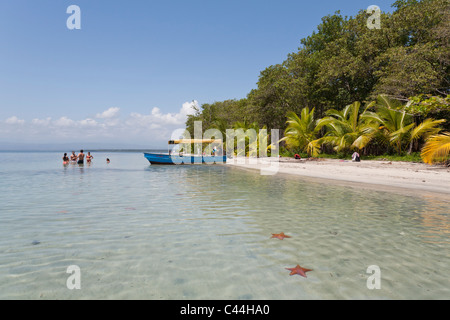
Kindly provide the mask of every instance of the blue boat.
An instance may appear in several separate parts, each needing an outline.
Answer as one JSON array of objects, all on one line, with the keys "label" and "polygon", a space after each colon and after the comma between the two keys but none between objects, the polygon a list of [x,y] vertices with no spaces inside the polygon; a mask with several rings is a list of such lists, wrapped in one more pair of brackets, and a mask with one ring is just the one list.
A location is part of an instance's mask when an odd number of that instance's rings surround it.
[{"label": "blue boat", "polygon": [[157,153],[144,153],[145,158],[152,164],[165,165],[198,164],[210,164],[223,163],[227,161],[227,156],[208,156],[186,155],[176,155]]},{"label": "blue boat", "polygon": [[[174,152],[170,152],[168,153],[144,153],[145,158],[153,165],[176,165],[199,164],[211,164],[224,163],[228,160],[226,155],[186,155]],[[169,145],[183,144],[198,143],[221,143],[221,140],[184,140],[173,140],[169,141]]]}]

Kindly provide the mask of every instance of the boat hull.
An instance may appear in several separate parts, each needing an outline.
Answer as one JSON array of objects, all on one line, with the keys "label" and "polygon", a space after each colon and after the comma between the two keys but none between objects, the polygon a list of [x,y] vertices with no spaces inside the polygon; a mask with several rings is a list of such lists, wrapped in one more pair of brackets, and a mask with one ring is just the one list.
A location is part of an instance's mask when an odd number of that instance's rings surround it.
[{"label": "boat hull", "polygon": [[144,153],[145,158],[152,164],[159,165],[171,165],[194,164],[213,164],[222,163],[226,162],[227,156],[198,156],[190,155],[184,156],[164,154],[152,153]]}]

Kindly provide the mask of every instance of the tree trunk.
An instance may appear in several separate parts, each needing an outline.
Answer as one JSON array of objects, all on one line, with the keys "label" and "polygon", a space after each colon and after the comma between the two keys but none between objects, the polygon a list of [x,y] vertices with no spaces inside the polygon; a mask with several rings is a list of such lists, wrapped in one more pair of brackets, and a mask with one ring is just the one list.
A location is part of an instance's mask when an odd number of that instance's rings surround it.
[{"label": "tree trunk", "polygon": [[410,142],[409,151],[408,149],[408,154],[409,156],[412,152],[413,146],[414,141],[413,140]]}]

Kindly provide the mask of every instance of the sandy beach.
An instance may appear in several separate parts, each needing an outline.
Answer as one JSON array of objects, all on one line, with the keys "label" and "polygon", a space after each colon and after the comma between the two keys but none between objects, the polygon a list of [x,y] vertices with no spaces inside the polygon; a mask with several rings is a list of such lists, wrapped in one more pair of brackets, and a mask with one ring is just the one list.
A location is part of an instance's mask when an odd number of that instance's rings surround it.
[{"label": "sandy beach", "polygon": [[368,161],[354,162],[347,160],[328,159],[308,160],[305,159],[299,160],[284,158],[279,159],[278,169],[271,159],[258,159],[258,163],[254,164],[238,164],[236,160],[229,160],[226,164],[236,167],[253,170],[260,170],[269,167],[271,161],[274,169],[278,174],[318,179],[324,182],[332,182],[357,187],[376,188],[374,189],[424,194],[430,194],[450,199],[450,168],[442,165],[427,165],[422,163],[418,163],[391,161],[378,161],[372,160]]}]

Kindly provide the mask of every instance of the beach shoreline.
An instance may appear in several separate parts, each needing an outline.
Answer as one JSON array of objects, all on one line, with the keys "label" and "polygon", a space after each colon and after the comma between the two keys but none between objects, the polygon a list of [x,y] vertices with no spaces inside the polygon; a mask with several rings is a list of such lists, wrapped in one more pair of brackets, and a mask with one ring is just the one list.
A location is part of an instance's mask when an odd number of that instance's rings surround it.
[{"label": "beach shoreline", "polygon": [[313,160],[285,158],[275,159],[267,158],[263,159],[247,159],[245,163],[240,163],[234,159],[229,159],[226,164],[236,168],[252,170],[264,170],[271,167],[277,175],[296,177],[329,183],[333,183],[351,187],[372,189],[405,193],[412,195],[426,195],[435,196],[444,199],[450,199],[450,168],[440,165],[429,165],[421,163],[394,161],[382,161],[372,160],[357,162],[353,162],[349,160],[329,159],[317,159]]}]

